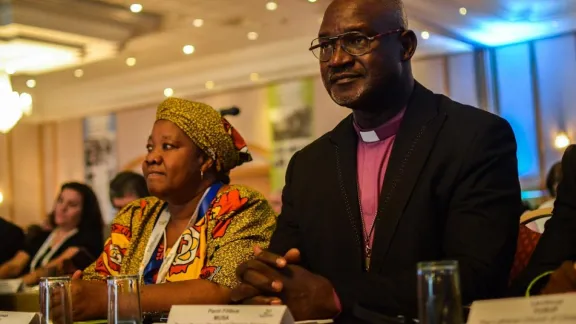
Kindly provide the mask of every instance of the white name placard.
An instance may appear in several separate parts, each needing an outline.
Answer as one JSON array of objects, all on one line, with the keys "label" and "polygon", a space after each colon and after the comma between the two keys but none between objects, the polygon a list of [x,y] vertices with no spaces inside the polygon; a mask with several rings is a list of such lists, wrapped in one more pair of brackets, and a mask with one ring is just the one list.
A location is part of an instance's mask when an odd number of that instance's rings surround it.
[{"label": "white name placard", "polygon": [[171,308],[168,319],[168,324],[294,324],[293,317],[286,306],[269,306],[235,305],[176,305]]},{"label": "white name placard", "polygon": [[561,324],[576,323],[576,293],[565,294],[539,296],[527,298],[515,298],[492,300],[473,302],[467,324],[528,324],[551,323]]},{"label": "white name placard", "polygon": [[37,313],[21,312],[10,312],[0,311],[0,324],[37,324],[39,323],[39,318]]},{"label": "white name placard", "polygon": [[22,280],[20,279],[2,279],[4,280],[0,280],[0,294],[14,294],[18,292],[22,284]]}]

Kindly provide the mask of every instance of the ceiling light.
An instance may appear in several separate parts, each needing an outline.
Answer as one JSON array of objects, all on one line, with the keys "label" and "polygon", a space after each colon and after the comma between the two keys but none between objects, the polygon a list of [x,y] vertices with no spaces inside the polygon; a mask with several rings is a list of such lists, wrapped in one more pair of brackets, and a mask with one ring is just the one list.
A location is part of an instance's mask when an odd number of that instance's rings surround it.
[{"label": "ceiling light", "polygon": [[1,205],[4,200],[4,197],[2,193],[0,191],[0,203]]},{"label": "ceiling light", "polygon": [[198,27],[202,27],[204,23],[204,20],[202,19],[194,19],[193,22],[193,26]]},{"label": "ceiling light", "polygon": [[250,40],[254,40],[258,39],[258,33],[254,32],[250,32],[247,34],[247,38]]},{"label": "ceiling light", "polygon": [[311,3],[313,3],[317,1],[318,0],[307,0]]},{"label": "ceiling light", "polygon": [[81,69],[76,69],[74,72],[74,76],[77,78],[81,78],[84,74],[84,71]]},{"label": "ceiling light", "polygon": [[459,13],[464,16],[465,15],[467,14],[467,9],[464,7],[462,7],[459,9]]},{"label": "ceiling light", "polygon": [[421,37],[424,39],[429,39],[430,35],[428,31],[424,31],[421,33]]},{"label": "ceiling light", "polygon": [[272,11],[276,10],[278,7],[277,3],[273,1],[268,1],[270,2],[266,3],[266,9]]},{"label": "ceiling light", "polygon": [[5,69],[5,72],[10,75],[11,75],[15,74],[16,70],[12,67],[8,67],[8,65]]},{"label": "ceiling light", "polygon": [[26,86],[29,88],[35,88],[36,84],[36,81],[34,79],[30,79],[26,81]]},{"label": "ceiling light", "polygon": [[215,83],[212,81],[207,81],[205,84],[205,88],[208,89],[213,89],[215,87]]},{"label": "ceiling light", "polygon": [[142,11],[143,10],[143,6],[141,4],[135,3],[131,5],[130,6],[130,10],[134,13],[138,13]]},{"label": "ceiling light", "polygon": [[570,139],[566,133],[559,133],[555,138],[554,142],[554,146],[558,149],[563,149],[569,146],[571,143]]},{"label": "ceiling light", "polygon": [[132,67],[136,64],[136,58],[132,57],[130,57],[126,59],[126,62],[125,60],[127,66]]},{"label": "ceiling light", "polygon": [[258,81],[259,79],[259,74],[257,73],[251,73],[250,76],[250,80],[254,82]]},{"label": "ceiling light", "polygon": [[182,50],[184,54],[189,55],[193,53],[194,53],[195,49],[196,48],[192,45],[187,45],[183,46]]},{"label": "ceiling light", "polygon": [[26,93],[20,93],[13,91],[10,78],[8,74],[4,72],[0,72],[0,101],[2,104],[2,109],[0,109],[0,133],[7,133],[15,126],[24,115],[30,116],[32,110],[32,97]]},{"label": "ceiling light", "polygon": [[169,97],[173,96],[174,92],[175,91],[171,88],[167,88],[165,89],[164,90],[164,95],[165,97]]}]

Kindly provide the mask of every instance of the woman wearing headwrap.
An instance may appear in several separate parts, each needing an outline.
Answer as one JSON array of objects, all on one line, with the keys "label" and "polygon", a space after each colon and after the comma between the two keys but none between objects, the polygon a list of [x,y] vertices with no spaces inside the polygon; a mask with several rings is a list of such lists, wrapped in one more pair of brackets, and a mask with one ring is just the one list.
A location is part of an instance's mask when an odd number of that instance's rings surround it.
[{"label": "woman wearing headwrap", "polygon": [[230,124],[208,105],[170,97],[158,106],[156,120],[146,146],[148,153],[142,167],[149,191],[153,196],[135,201],[121,210],[111,226],[111,237],[105,242],[104,253],[82,273],[75,273],[74,278],[84,278],[72,281],[73,308],[74,320],[105,318],[107,310],[106,285],[101,281],[110,275],[127,274],[139,274],[143,283],[141,290],[141,306],[143,312],[168,311],[173,304],[224,304],[229,302],[230,288],[237,284],[235,267],[252,256],[254,245],[267,246],[275,225],[275,213],[261,194],[245,186],[229,185],[229,170],[251,160],[245,142]]}]

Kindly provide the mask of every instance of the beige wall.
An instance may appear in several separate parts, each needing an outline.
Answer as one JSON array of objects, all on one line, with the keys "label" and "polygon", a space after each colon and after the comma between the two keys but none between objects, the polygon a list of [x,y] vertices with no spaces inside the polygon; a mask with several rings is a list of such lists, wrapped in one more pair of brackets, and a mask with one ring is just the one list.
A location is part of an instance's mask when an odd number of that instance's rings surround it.
[{"label": "beige wall", "polygon": [[11,205],[12,198],[11,191],[11,168],[10,161],[11,163],[10,152],[11,148],[9,144],[10,140],[10,134],[5,135],[0,133],[0,193],[2,193],[4,201],[0,206],[0,217],[3,217],[7,219],[12,219],[14,215],[12,214],[11,209],[12,209]]},{"label": "beige wall", "polygon": [[[72,119],[64,121],[44,124],[42,125],[20,124],[7,136],[0,135],[0,190],[6,194],[5,203],[0,206],[0,215],[6,215],[20,225],[25,225],[41,221],[49,211],[58,192],[59,186],[66,181],[82,181],[84,177],[83,150],[83,125],[81,119]],[[192,99],[205,102],[218,109],[235,105],[241,108],[242,112],[239,116],[229,117],[230,122],[235,126],[253,148],[253,153],[260,154],[260,160],[242,167],[232,174],[236,182],[248,184],[266,193],[270,190],[267,175],[266,157],[266,153],[271,147],[271,136],[267,112],[267,92],[265,86],[254,86]],[[131,164],[139,171],[139,161],[145,152],[145,144],[155,118],[155,102],[148,105],[117,112],[117,152],[119,169]],[[314,77],[314,108],[313,135],[318,137],[329,131],[351,112],[347,109],[336,105],[327,94],[319,77]],[[417,79],[426,86],[437,92],[449,94],[450,90],[446,72],[446,58],[433,58],[415,62],[413,71]],[[460,90],[474,93],[475,89]]]}]

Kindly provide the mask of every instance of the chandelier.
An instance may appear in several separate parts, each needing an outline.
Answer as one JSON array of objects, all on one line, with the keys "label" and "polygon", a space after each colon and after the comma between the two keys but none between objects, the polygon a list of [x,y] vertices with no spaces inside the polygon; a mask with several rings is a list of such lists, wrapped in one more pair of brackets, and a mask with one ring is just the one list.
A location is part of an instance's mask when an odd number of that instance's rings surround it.
[{"label": "chandelier", "polygon": [[29,116],[32,112],[32,98],[30,94],[26,93],[19,93],[12,90],[10,76],[4,71],[0,71],[0,133],[8,133],[18,122],[23,116]]}]

